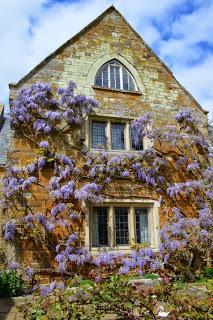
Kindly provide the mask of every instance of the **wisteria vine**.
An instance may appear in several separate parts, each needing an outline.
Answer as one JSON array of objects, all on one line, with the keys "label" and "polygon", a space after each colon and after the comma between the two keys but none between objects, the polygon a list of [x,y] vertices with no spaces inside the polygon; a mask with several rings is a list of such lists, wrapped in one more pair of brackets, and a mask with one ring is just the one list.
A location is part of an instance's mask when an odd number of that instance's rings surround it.
[{"label": "wisteria vine", "polygon": [[[84,126],[86,119],[98,105],[92,98],[74,94],[75,84],[71,81],[67,87],[54,92],[48,84],[37,83],[21,90],[14,101],[11,110],[11,125],[18,136],[31,142],[36,151],[34,160],[26,165],[20,163],[9,167],[2,181],[2,190],[4,197],[4,209],[8,219],[4,227],[5,240],[12,240],[24,233],[36,238],[53,252],[59,273],[64,274],[71,271],[85,272],[87,266],[96,266],[95,279],[100,282],[104,272],[117,272],[124,275],[134,271],[140,275],[147,270],[155,271],[168,265],[178,255],[183,257],[184,263],[188,266],[196,252],[202,252],[203,260],[209,259],[211,250],[212,225],[213,171],[211,165],[212,151],[209,143],[201,132],[195,114],[190,109],[181,109],[176,116],[176,125],[151,129],[151,113],[145,114],[131,123],[137,131],[137,139],[146,138],[153,142],[149,149],[113,156],[109,151],[98,150],[94,152],[85,152],[85,148],[79,149],[77,156],[72,156],[73,144],[69,144],[73,135]],[[111,251],[94,257],[84,245],[83,224],[86,204],[99,204],[110,191],[111,185],[115,182],[127,181],[150,191],[160,200],[165,223],[161,233],[161,244],[160,253],[153,252],[152,248],[141,248],[132,251],[128,257],[120,253]],[[46,199],[38,212],[31,204],[35,193],[46,193]],[[50,173],[48,183],[43,183],[41,177],[48,169]],[[59,136],[65,144],[66,148],[57,146]],[[56,286],[52,285],[42,292],[51,292]],[[63,230],[62,236],[59,230]]]}]

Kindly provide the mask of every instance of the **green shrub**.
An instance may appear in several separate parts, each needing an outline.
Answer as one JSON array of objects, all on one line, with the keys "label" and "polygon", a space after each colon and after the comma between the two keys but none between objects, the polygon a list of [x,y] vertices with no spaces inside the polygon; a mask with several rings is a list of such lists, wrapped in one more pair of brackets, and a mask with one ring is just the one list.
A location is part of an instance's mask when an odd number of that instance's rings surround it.
[{"label": "green shrub", "polygon": [[213,277],[213,268],[205,268],[204,274],[206,278],[212,279]]},{"label": "green shrub", "polygon": [[159,275],[157,274],[149,273],[151,274],[146,274],[143,276],[141,277],[144,279],[151,279],[152,280],[159,279]]},{"label": "green shrub", "polygon": [[51,293],[46,296],[38,295],[39,291],[34,293],[34,299],[26,304],[21,306],[21,310],[24,314],[24,319],[31,320],[99,320],[104,319],[105,314],[116,316],[116,319],[123,320],[154,320],[161,319],[159,305],[165,306],[165,311],[169,313],[166,319],[171,320],[199,320],[203,319],[208,320],[213,319],[210,297],[205,299],[192,296],[179,291],[173,283],[170,283],[166,280],[153,287],[145,286],[139,282],[131,285],[129,277],[123,276],[113,276],[99,283],[85,279],[85,280],[75,277],[69,281],[68,287],[64,290],[60,290],[56,287]]},{"label": "green shrub", "polygon": [[0,297],[17,296],[22,294],[23,292],[23,280],[18,276],[16,271],[12,270],[6,270],[0,272]]}]

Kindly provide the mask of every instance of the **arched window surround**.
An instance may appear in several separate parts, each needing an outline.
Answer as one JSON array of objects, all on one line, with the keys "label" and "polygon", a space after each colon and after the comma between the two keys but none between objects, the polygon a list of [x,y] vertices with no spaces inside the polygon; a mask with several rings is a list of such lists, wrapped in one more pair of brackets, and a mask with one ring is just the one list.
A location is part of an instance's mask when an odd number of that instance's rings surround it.
[{"label": "arched window surround", "polygon": [[[87,84],[91,86],[91,87],[97,87],[95,86],[94,86],[95,80],[96,75],[99,69],[106,63],[111,60],[115,59],[117,60],[127,68],[133,77],[137,85],[138,91],[135,93],[140,94],[144,91],[144,86],[142,82],[139,74],[137,70],[133,65],[133,64],[128,61],[124,56],[116,54],[104,54],[94,61],[89,70],[87,76]],[[108,88],[104,88],[102,89],[106,89]]]},{"label": "arched window surround", "polygon": [[110,59],[112,60],[108,61],[101,66],[98,71],[95,78],[95,86],[116,90],[127,91],[138,91],[137,85],[135,80],[131,73],[121,62],[116,59]]}]

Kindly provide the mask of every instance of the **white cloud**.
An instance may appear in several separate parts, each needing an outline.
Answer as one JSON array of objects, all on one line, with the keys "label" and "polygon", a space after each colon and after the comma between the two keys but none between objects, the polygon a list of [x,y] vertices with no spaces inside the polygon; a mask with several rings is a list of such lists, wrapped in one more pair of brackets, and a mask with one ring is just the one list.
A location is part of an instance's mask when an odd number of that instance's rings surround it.
[{"label": "white cloud", "polygon": [[[192,4],[198,7],[193,13],[186,10],[189,0],[162,0],[158,1],[142,0],[113,0],[114,4],[143,37],[160,55],[172,68],[179,81],[183,83],[195,96],[201,104],[206,105],[209,109],[213,102],[213,97],[210,92],[213,85],[213,77],[208,74],[212,65],[213,55],[206,52],[199,42],[204,42],[212,43],[213,2],[209,0],[194,0]],[[95,18],[113,2],[109,0],[84,0],[76,2],[57,3],[49,7],[42,6],[46,0],[0,0],[1,9],[0,14],[0,33],[1,43],[0,60],[0,100],[6,100],[8,95],[7,83],[16,81],[31,69],[45,57]],[[164,40],[165,32],[170,33],[169,39]],[[193,67],[188,63],[193,61],[198,63]],[[32,18],[35,23],[31,24]]]},{"label": "white cloud", "polygon": [[209,55],[201,64],[191,67],[187,68],[176,68],[175,73],[179,79],[181,79],[182,83],[187,89],[187,90],[191,92],[198,101],[202,101],[203,108],[210,111],[210,120],[213,116],[213,93],[212,89],[213,81],[213,72],[210,71],[213,70],[213,55]]},{"label": "white cloud", "polygon": [[[201,41],[208,41],[208,42],[213,44],[213,36],[212,38],[213,30],[213,2],[211,1],[208,6],[204,6],[189,15],[185,15],[181,16],[181,18],[173,24],[172,28],[172,32],[182,38],[186,39],[188,43],[193,44],[197,43]],[[208,2],[207,0],[206,3]]]},{"label": "white cloud", "polygon": [[41,9],[41,5],[42,1],[38,0],[22,0],[8,1],[0,0],[0,37],[1,41],[0,60],[0,100],[6,101],[8,94],[8,89],[7,84],[12,81],[16,81],[23,73],[27,71],[29,66],[28,63],[30,38],[28,33],[29,23],[29,18],[33,13],[38,15]]}]

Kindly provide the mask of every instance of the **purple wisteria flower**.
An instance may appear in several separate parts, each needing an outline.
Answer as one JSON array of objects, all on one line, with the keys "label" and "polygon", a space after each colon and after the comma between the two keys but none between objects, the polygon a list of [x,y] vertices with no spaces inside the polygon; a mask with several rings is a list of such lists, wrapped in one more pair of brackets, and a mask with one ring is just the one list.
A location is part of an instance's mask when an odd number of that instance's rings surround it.
[{"label": "purple wisteria flower", "polygon": [[50,219],[46,216],[41,213],[36,213],[35,216],[35,221],[36,221],[42,225],[46,231],[51,232],[55,227],[55,225],[54,220]]},{"label": "purple wisteria flower", "polygon": [[199,190],[202,188],[202,184],[201,181],[197,181],[193,180],[194,181],[188,181],[181,183],[176,183],[172,185],[167,188],[167,194],[171,197],[177,196],[183,192],[187,195],[195,191],[195,190]]},{"label": "purple wisteria flower", "polygon": [[97,275],[95,278],[95,282],[99,283],[103,280],[102,279],[101,275]]},{"label": "purple wisteria flower", "polygon": [[14,261],[12,262],[8,265],[8,269],[13,270],[17,270],[21,268],[21,266],[18,262]]},{"label": "purple wisteria flower", "polygon": [[124,267],[120,267],[119,272],[119,274],[125,275],[129,273],[130,272],[130,268],[123,266]]},{"label": "purple wisteria flower", "polygon": [[37,165],[38,163],[38,168],[41,169],[43,169],[46,163],[46,159],[43,157],[39,157],[38,160]]},{"label": "purple wisteria flower", "polygon": [[136,133],[136,138],[135,136],[136,142],[141,140],[143,137],[148,136],[150,132],[149,127],[151,123],[151,114],[150,112],[143,115],[137,119],[132,122],[131,126],[135,129]]},{"label": "purple wisteria flower", "polygon": [[175,207],[174,206],[173,211],[175,215],[175,217],[174,215],[175,219],[180,220],[178,219],[182,218],[182,216],[180,212],[179,208]]},{"label": "purple wisteria flower", "polygon": [[102,186],[95,183],[87,183],[89,184],[85,184],[81,189],[75,191],[75,198],[79,200],[83,200],[87,202],[95,203],[99,203],[103,202],[103,196],[99,194],[102,189]]},{"label": "purple wisteria flower", "polygon": [[56,282],[54,281],[55,282],[51,282],[49,286],[40,285],[40,294],[44,297],[45,297],[51,294],[56,287]]},{"label": "purple wisteria flower", "polygon": [[6,241],[13,239],[14,239],[16,230],[16,223],[15,219],[11,219],[13,220],[10,220],[5,224],[4,229],[4,234],[5,240],[8,240]]},{"label": "purple wisteria flower", "polygon": [[61,120],[63,116],[62,117],[62,112],[58,111],[47,111],[45,114],[45,118],[50,120],[52,121]]},{"label": "purple wisteria flower", "polygon": [[24,180],[23,179],[22,185],[22,189],[25,190],[32,185],[32,184],[37,182],[37,178],[33,176],[30,176],[30,177]]},{"label": "purple wisteria flower", "polygon": [[69,217],[74,220],[80,219],[80,215],[81,217],[80,213],[71,213],[70,212]]},{"label": "purple wisteria flower", "polygon": [[31,280],[33,277],[35,273],[34,272],[32,268],[28,266],[28,267],[25,268],[24,273],[25,271],[25,276],[27,280]]},{"label": "purple wisteria flower", "polygon": [[27,214],[29,215],[24,216],[23,219],[24,224],[28,227],[31,228],[33,227],[34,217],[32,214]]},{"label": "purple wisteria flower", "polygon": [[66,286],[63,281],[59,281],[61,282],[57,283],[57,289],[61,290],[65,290],[66,288]]},{"label": "purple wisteria flower", "polygon": [[67,207],[65,203],[60,203],[58,204],[51,209],[51,215],[55,216],[56,214],[61,213],[65,210],[66,210]]},{"label": "purple wisteria flower", "polygon": [[210,208],[207,206],[205,206],[205,207],[199,210],[199,221],[202,227],[207,228],[207,229],[213,226],[213,220]]},{"label": "purple wisteria flower", "polygon": [[187,167],[187,171],[198,170],[200,169],[200,164],[199,166],[198,162],[192,162],[194,163],[190,163]]},{"label": "purple wisteria flower", "polygon": [[74,94],[74,90],[77,86],[71,81],[66,88],[60,89],[58,91],[60,98],[58,99],[54,98],[51,87],[47,84],[41,83],[32,84],[29,88],[22,88],[18,93],[12,105],[10,117],[12,127],[18,129],[21,127],[27,130],[30,126],[34,130],[36,135],[39,133],[49,135],[56,130],[60,128],[59,124],[63,121],[65,121],[69,124],[81,124],[85,116],[92,112],[93,108],[97,107],[97,102],[90,97]]},{"label": "purple wisteria flower", "polygon": [[108,184],[113,180],[109,177],[106,177],[104,180],[104,183]]},{"label": "purple wisteria flower", "polygon": [[39,147],[42,148],[43,148],[47,149],[49,146],[49,142],[45,140],[43,142],[42,140],[39,144]]},{"label": "purple wisteria flower", "polygon": [[98,257],[94,258],[93,262],[97,267],[104,266],[109,266],[113,267],[116,263],[118,260],[122,260],[123,258],[123,254],[120,252],[112,252],[114,251],[106,253],[101,253]]},{"label": "purple wisteria flower", "polygon": [[121,172],[121,177],[126,178],[127,176],[128,178],[130,174],[128,170],[124,170],[126,171]]},{"label": "purple wisteria flower", "polygon": [[[52,191],[53,196],[55,196],[57,200],[62,199],[66,200],[74,194],[75,188],[74,181],[69,181],[67,184],[60,187],[60,185],[59,184],[59,189],[54,189],[56,190]],[[55,179],[53,182],[54,185],[55,183],[55,182],[60,180]]]},{"label": "purple wisteria flower", "polygon": [[27,168],[28,173],[30,173],[30,174],[35,172],[35,171],[37,167],[36,163],[32,163],[28,165]]},{"label": "purple wisteria flower", "polygon": [[194,116],[193,110],[189,109],[180,109],[178,113],[176,114],[175,118],[177,121],[177,122],[181,123],[181,124],[185,122],[187,123],[194,124],[196,121],[195,114]]}]

